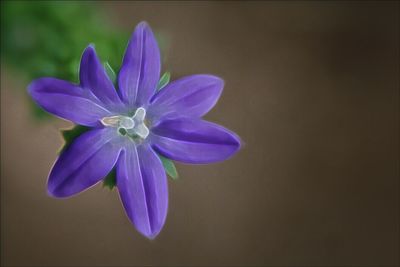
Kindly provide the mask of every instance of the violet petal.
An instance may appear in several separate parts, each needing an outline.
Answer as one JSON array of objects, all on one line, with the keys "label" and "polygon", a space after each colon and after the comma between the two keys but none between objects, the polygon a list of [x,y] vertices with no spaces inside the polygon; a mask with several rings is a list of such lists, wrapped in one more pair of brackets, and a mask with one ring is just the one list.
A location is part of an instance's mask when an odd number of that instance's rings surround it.
[{"label": "violet petal", "polygon": [[105,104],[116,103],[122,103],[114,87],[112,82],[105,71],[103,66],[97,56],[94,47],[90,45],[85,50],[82,56],[79,75],[81,87],[87,89],[91,90],[96,97]]},{"label": "violet petal", "polygon": [[123,205],[128,216],[139,232],[149,238],[153,238],[159,233],[165,222],[168,205],[168,192],[166,175],[164,169],[160,160],[156,154],[148,144],[143,144],[136,147],[132,144],[122,152],[117,164],[117,185]]},{"label": "violet petal", "polygon": [[240,139],[236,134],[228,130],[223,127],[213,123],[198,119],[190,119],[182,118],[180,119],[163,121],[158,125],[152,129],[151,140],[156,151],[168,158],[186,163],[200,164],[218,162],[226,159],[230,157],[238,151],[240,147]]},{"label": "violet petal", "polygon": [[157,93],[152,99],[150,107],[152,115],[157,118],[163,117],[174,118],[183,116],[200,117],[207,113],[217,102],[221,94],[224,84],[223,80],[215,76],[209,75],[192,75],[177,80],[170,83]]},{"label": "violet petal", "polygon": [[146,106],[151,97],[155,92],[158,82],[160,74],[160,52],[155,38],[149,26],[145,22],[141,22],[135,29],[126,49],[122,65],[118,78],[118,82],[121,96],[123,100],[131,106],[133,105],[140,106]]},{"label": "violet petal", "polygon": [[109,173],[117,161],[121,147],[114,139],[119,138],[112,129],[103,128],[88,131],[77,138],[60,156],[55,163],[50,173],[48,181],[48,193],[55,197],[66,197],[71,196],[84,190],[97,183]]},{"label": "violet petal", "polygon": [[110,116],[111,112],[100,105],[102,104],[91,98],[85,92],[85,90],[80,87],[69,82],[53,78],[41,78],[32,82],[29,87],[28,90],[32,98],[43,108],[47,111],[55,115],[78,124],[86,126],[94,126],[98,125],[100,119],[106,116]]}]

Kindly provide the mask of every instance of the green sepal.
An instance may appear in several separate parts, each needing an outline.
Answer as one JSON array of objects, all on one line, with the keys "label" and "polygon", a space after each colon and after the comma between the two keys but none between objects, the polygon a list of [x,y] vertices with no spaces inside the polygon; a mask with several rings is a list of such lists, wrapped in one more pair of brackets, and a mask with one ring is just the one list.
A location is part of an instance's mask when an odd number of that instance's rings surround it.
[{"label": "green sepal", "polygon": [[178,175],[177,170],[173,161],[169,159],[158,154],[159,157],[162,163],[167,174],[174,180],[178,179]]},{"label": "green sepal", "polygon": [[169,83],[171,75],[170,72],[165,72],[160,79],[157,86],[157,91],[161,90],[163,88]]},{"label": "green sepal", "polygon": [[77,125],[71,129],[63,130],[61,132],[65,142],[63,146],[60,150],[59,152],[60,154],[79,136],[91,129],[88,127],[83,126],[79,125]]},{"label": "green sepal", "polygon": [[108,187],[111,191],[116,185],[116,173],[115,168],[111,170],[108,175],[104,178],[103,183],[103,187]]},{"label": "green sepal", "polygon": [[112,67],[111,66],[108,62],[106,62],[102,65],[104,65],[104,68],[108,76],[114,85],[116,85],[116,74]]}]

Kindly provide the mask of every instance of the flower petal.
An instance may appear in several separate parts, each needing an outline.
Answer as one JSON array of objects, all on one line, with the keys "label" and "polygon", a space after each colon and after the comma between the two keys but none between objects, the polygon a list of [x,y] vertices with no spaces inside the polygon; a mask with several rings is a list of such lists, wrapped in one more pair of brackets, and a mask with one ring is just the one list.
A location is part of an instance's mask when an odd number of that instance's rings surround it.
[{"label": "flower petal", "polygon": [[153,238],[159,233],[165,222],[168,205],[168,191],[166,175],[164,169],[160,160],[156,154],[148,144],[143,144],[136,147],[133,143],[122,152],[117,164],[117,185],[123,205],[128,216],[139,232],[149,238]]},{"label": "flower petal", "polygon": [[98,58],[94,47],[90,45],[85,50],[82,56],[80,66],[80,70],[79,74],[81,87],[87,89],[91,90],[95,96],[105,104],[114,103],[121,103],[120,99],[110,79],[105,71],[103,66]]},{"label": "flower petal", "polygon": [[121,149],[119,144],[112,139],[118,138],[113,129],[102,128],[89,131],[80,136],[63,152],[57,160],[50,173],[48,181],[48,190],[49,194],[55,197],[67,197],[80,192],[95,184],[107,175],[111,171],[117,160]]},{"label": "flower petal", "polygon": [[43,108],[47,111],[55,115],[81,125],[90,126],[98,125],[100,119],[111,114],[108,110],[101,106],[102,105],[91,96],[91,92],[83,89],[71,83],[61,80],[53,78],[41,78],[32,82],[29,86],[28,91],[33,99]]},{"label": "flower petal", "polygon": [[221,94],[224,85],[224,81],[216,76],[208,75],[192,75],[177,80],[169,84],[155,95],[151,101],[151,105],[149,108],[153,116],[167,118],[173,118],[185,116],[200,117],[207,113],[217,102]]},{"label": "flower petal", "polygon": [[154,149],[161,154],[171,159],[187,163],[192,163],[197,164],[218,162],[227,159],[240,149],[240,140],[237,135],[221,126],[213,123],[198,119],[192,120],[182,118],[180,119],[163,121],[151,130],[152,134],[151,136]]},{"label": "flower petal", "polygon": [[141,22],[136,28],[128,44],[124,57],[121,69],[118,78],[119,87],[122,99],[127,103],[131,105],[146,106],[149,100],[155,92],[158,82],[160,74],[160,54],[157,42],[149,26],[145,22]]}]

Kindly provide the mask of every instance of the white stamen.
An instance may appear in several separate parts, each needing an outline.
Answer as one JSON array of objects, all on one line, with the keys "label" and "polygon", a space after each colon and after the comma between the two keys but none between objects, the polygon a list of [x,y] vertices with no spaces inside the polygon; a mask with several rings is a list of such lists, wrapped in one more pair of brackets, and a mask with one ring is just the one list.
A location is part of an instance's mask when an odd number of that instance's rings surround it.
[{"label": "white stamen", "polygon": [[134,128],[135,124],[134,120],[132,118],[128,117],[122,117],[119,122],[119,126],[124,128],[126,129],[130,129]]},{"label": "white stamen", "polygon": [[144,123],[137,125],[134,129],[135,133],[139,136],[144,139],[149,135],[149,130]]},{"label": "white stamen", "polygon": [[142,122],[143,121],[144,121],[146,114],[146,110],[143,108],[141,107],[137,109],[133,117],[134,120]]},{"label": "white stamen", "polygon": [[135,134],[143,139],[144,139],[148,136],[150,132],[144,122],[146,114],[146,110],[141,107],[136,110],[135,114],[131,117],[120,115],[115,116],[105,117],[101,119],[101,123],[105,126],[109,127],[122,128],[128,130],[128,134]]},{"label": "white stamen", "polygon": [[105,117],[101,119],[101,123],[105,126],[112,127],[117,127],[119,126],[120,118],[122,116],[112,116],[108,117]]},{"label": "white stamen", "polygon": [[137,109],[133,117],[133,121],[134,120],[136,124],[134,128],[133,129],[134,133],[144,139],[149,135],[149,130],[145,124],[144,121],[146,114],[146,110],[143,108],[141,107]]}]

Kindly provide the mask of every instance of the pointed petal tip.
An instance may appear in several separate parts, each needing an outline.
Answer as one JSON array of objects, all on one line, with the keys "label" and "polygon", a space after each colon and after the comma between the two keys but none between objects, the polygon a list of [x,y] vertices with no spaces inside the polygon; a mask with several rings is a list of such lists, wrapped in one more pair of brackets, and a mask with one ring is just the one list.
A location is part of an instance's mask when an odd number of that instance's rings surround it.
[{"label": "pointed petal tip", "polygon": [[71,198],[77,195],[83,193],[81,192],[85,191],[91,187],[83,190],[83,191],[71,194],[67,192],[64,192],[62,188],[60,188],[50,189],[48,186],[47,191],[47,195],[50,197],[58,199],[66,199]]},{"label": "pointed petal tip", "polygon": [[37,80],[33,80],[27,87],[26,89],[28,94],[32,97],[33,97],[33,93],[36,81]]},{"label": "pointed petal tip", "polygon": [[54,198],[58,198],[58,197],[55,193],[54,195],[54,191],[49,187],[51,186],[47,185],[47,195],[50,197]]},{"label": "pointed petal tip", "polygon": [[223,89],[225,85],[225,81],[221,78],[217,78],[219,79],[220,86],[222,91],[222,89]]},{"label": "pointed petal tip", "polygon": [[236,146],[236,148],[232,154],[232,157],[243,148],[243,146],[240,140],[239,140]]},{"label": "pointed petal tip", "polygon": [[215,80],[223,85],[224,83],[224,79],[218,76],[210,74],[206,74],[204,75],[211,77],[209,78],[214,78]]},{"label": "pointed petal tip", "polygon": [[238,136],[237,135],[238,149],[236,150],[240,150],[241,149],[245,146],[245,142]]},{"label": "pointed petal tip", "polygon": [[150,235],[146,236],[149,240],[155,240],[158,235],[160,232],[161,231],[156,231],[158,232],[155,232]]},{"label": "pointed petal tip", "polygon": [[201,80],[202,79],[206,80],[208,83],[212,83],[212,82],[223,87],[225,83],[224,79],[218,76],[212,74],[208,74],[207,73],[203,74],[196,74],[184,77],[182,78],[191,77],[197,77]]},{"label": "pointed petal tip", "polygon": [[199,76],[204,76],[204,78],[206,78],[214,83],[215,83],[215,87],[219,89],[220,93],[221,94],[225,84],[225,80],[220,77],[210,74],[203,74]]},{"label": "pointed petal tip", "polygon": [[[152,228],[149,224],[140,226],[135,224],[134,219],[134,218],[130,216],[127,210],[125,208],[125,213],[127,216],[129,221],[136,230],[137,231],[142,235],[148,239],[150,240],[154,240],[160,233],[165,223],[165,219],[167,218],[164,218],[163,223],[158,226],[157,227],[152,229]],[[120,195],[120,199],[122,200],[121,197]]]},{"label": "pointed petal tip", "polygon": [[82,53],[82,57],[87,53],[95,54],[96,53],[95,48],[95,47],[94,43],[90,43],[84,50],[83,55]]},{"label": "pointed petal tip", "polygon": [[32,81],[31,82],[27,87],[27,91],[30,96],[35,99],[34,96],[36,92],[40,89],[40,84],[44,82],[42,81],[45,81],[46,77],[41,77],[43,78],[39,78]]},{"label": "pointed petal tip", "polygon": [[240,137],[235,133],[227,129],[226,130],[229,134],[231,139],[230,142],[231,142],[232,150],[229,156],[223,160],[227,160],[231,158],[236,155],[237,152],[242,149],[243,145],[243,143]]},{"label": "pointed petal tip", "polygon": [[[43,97],[41,95],[45,90],[45,89],[51,85],[52,81],[57,80],[51,77],[42,77],[34,80],[29,84],[27,88],[27,92],[36,103],[37,104],[40,106],[41,106],[40,101]],[[63,82],[65,81],[60,81]]]},{"label": "pointed petal tip", "polygon": [[146,21],[142,21],[138,23],[136,27],[137,28],[143,27],[144,28],[150,28],[149,23]]},{"label": "pointed petal tip", "polygon": [[243,143],[241,139],[236,133],[232,132],[231,133],[234,145],[235,147],[236,145],[236,149],[235,153],[242,148]]},{"label": "pointed petal tip", "polygon": [[136,32],[141,31],[148,31],[152,33],[152,30],[150,26],[147,21],[142,21],[138,23],[135,27],[133,32],[132,33],[131,38],[133,38],[133,36],[134,36]]},{"label": "pointed petal tip", "polygon": [[[51,171],[47,180],[47,194],[49,197],[61,199],[59,198],[66,198],[69,196],[64,194],[63,194],[62,190],[59,190],[59,188],[52,177],[52,173]],[[54,165],[53,166],[54,168]]]},{"label": "pointed petal tip", "polygon": [[66,195],[59,192],[57,192],[57,188],[51,188],[55,186],[50,186],[50,185],[48,182],[47,189],[47,194],[49,197],[61,199],[61,198],[65,198],[70,197]]},{"label": "pointed petal tip", "polygon": [[139,233],[141,234],[145,237],[150,240],[155,240],[156,238],[159,234],[161,230],[162,229],[156,230],[158,231],[153,231],[145,232],[138,229]]}]

